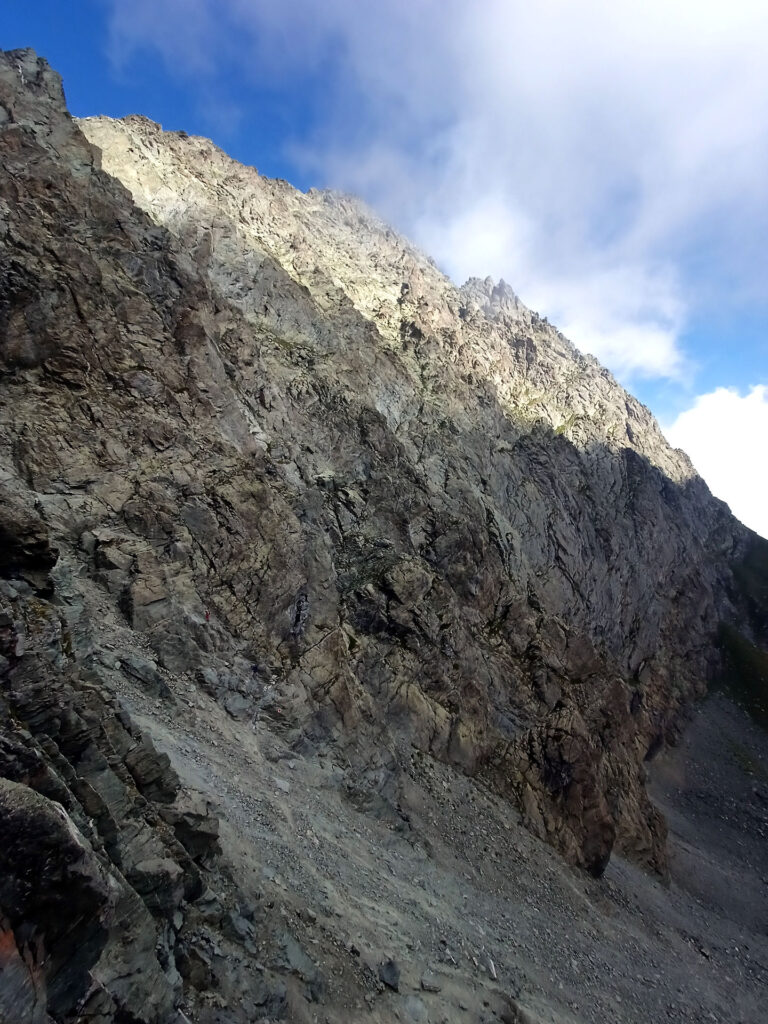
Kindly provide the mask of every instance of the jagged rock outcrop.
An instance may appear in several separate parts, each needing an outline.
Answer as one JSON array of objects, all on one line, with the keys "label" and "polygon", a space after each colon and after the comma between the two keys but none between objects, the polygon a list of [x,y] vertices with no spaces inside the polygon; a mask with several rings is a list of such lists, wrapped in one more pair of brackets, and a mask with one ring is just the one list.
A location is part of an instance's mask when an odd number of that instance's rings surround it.
[{"label": "jagged rock outcrop", "polygon": [[483,771],[524,807],[533,827],[577,861],[599,871],[617,835],[622,846],[663,870],[664,829],[643,794],[641,758],[671,727],[679,703],[702,690],[716,659],[712,641],[723,606],[724,551],[735,552],[744,534],[698,480],[685,456],[668,448],[651,416],[598,366],[522,305],[508,285],[473,279],[458,291],[423,257],[351,199],[326,193],[303,194],[234,163],[207,141],[164,132],[142,117],[119,122],[91,118],[81,125],[113,173],[154,221],[167,227],[209,283],[227,364],[206,373],[218,433],[271,468],[300,514],[277,534],[268,512],[259,528],[271,542],[290,533],[305,551],[300,564],[286,552],[277,558],[294,576],[268,609],[256,595],[271,586],[263,574],[253,592],[241,591],[249,627],[236,622],[240,609],[216,593],[243,556],[222,548],[221,523],[200,506],[180,512],[215,560],[211,599],[229,627],[242,628],[280,668],[284,703],[307,734],[335,708],[345,742],[367,720],[471,771]]},{"label": "jagged rock outcrop", "polygon": [[[0,55],[0,416],[0,618],[3,726],[0,735],[1,811],[21,843],[4,850],[3,966],[38,1020],[92,1010],[91,1020],[112,1020],[126,1006],[143,1021],[168,1020],[184,991],[210,986],[215,958],[206,949],[202,872],[218,861],[217,828],[210,814],[120,707],[109,680],[122,671],[159,701],[172,699],[163,673],[186,673],[236,719],[260,716],[302,753],[325,746],[342,752],[361,801],[373,795],[398,807],[400,775],[414,748],[482,777],[571,861],[599,875],[615,847],[664,873],[665,825],[645,794],[643,760],[676,730],[678,713],[718,667],[718,625],[737,616],[733,571],[751,538],[661,435],[649,412],[501,284],[474,279],[458,290],[432,264],[351,198],[297,190],[232,162],[208,141],[167,132],[145,119],[71,121],[57,76],[29,50]],[[73,871],[88,924],[76,962],[59,967],[62,939],[51,922]],[[54,853],[35,903],[16,883],[30,828],[48,835]],[[143,655],[110,656],[99,621],[87,611],[96,599],[119,613]],[[261,1006],[280,1006],[281,991],[262,982]],[[187,914],[201,920],[202,933],[183,932]]]}]

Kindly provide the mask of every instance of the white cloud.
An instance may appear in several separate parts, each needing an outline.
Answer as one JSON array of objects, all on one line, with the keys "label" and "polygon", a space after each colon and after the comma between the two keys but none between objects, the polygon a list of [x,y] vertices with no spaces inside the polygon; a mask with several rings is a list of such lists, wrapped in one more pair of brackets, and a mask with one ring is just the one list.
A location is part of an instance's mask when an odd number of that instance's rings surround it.
[{"label": "white cloud", "polygon": [[684,321],[684,309],[675,272],[670,266],[656,270],[628,260],[612,268],[602,266],[599,260],[580,275],[569,275],[564,272],[557,278],[524,279],[521,284],[535,308],[545,309],[549,316],[578,347],[593,354],[625,380],[640,377],[662,377],[679,380],[690,373],[690,363],[677,344],[678,334]]},{"label": "white cloud", "polygon": [[768,539],[768,475],[765,471],[768,436],[768,386],[754,386],[744,397],[733,389],[719,388],[712,392],[697,397],[693,406],[679,415],[675,421],[663,430],[673,445],[686,451],[714,494],[727,502],[736,516],[749,527]]},{"label": "white cloud", "polygon": [[765,296],[761,256],[768,227],[768,57],[768,8],[763,0],[545,0],[419,0],[393,0],[377,5],[348,0],[171,0],[167,3],[113,0],[112,47],[123,58],[138,46],[154,48],[178,72],[186,69],[191,81],[237,76],[288,88],[322,90],[314,136],[295,140],[307,167],[324,182],[361,193],[459,280],[471,274],[504,276],[527,303],[547,316],[626,379],[645,374],[678,378],[691,368],[678,342],[692,308],[729,303],[735,294]]},{"label": "white cloud", "polygon": [[116,66],[122,67],[137,48],[157,51],[171,65],[180,65],[189,73],[203,75],[215,73],[217,58],[222,55],[209,45],[215,34],[216,24],[214,8],[209,0],[165,0],[161,5],[151,0],[135,0],[130,4],[117,0],[113,0],[108,44],[111,57]]}]

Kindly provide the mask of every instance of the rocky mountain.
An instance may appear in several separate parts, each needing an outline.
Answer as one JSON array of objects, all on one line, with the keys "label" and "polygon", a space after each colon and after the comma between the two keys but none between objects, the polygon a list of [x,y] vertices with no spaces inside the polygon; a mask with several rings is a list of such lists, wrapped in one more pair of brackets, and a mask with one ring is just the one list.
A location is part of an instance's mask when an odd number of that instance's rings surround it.
[{"label": "rocky mountain", "polygon": [[[474,278],[458,290],[429,260],[349,196],[296,189],[236,163],[206,140],[168,132],[143,117],[71,119],[57,75],[30,50],[0,54],[0,643],[0,822],[0,1020],[142,1022],[290,1020],[605,1020],[650,1020],[631,998],[582,1008],[577,981],[570,1000],[539,1003],[557,944],[530,918],[532,952],[510,960],[505,887],[530,863],[530,905],[553,899],[549,920],[582,924],[595,963],[620,939],[590,923],[609,864],[652,902],[671,872],[665,818],[646,790],[647,764],[678,732],[692,702],[724,675],[762,700],[768,620],[766,547],[713,498],[683,453],[670,449],[649,412],[502,283]],[[748,791],[750,836],[766,822],[762,791]],[[757,1007],[758,975],[744,981],[743,1020]],[[666,922],[634,957],[657,957]],[[728,1005],[725,982],[701,1007]],[[463,938],[440,937],[440,913]],[[457,908],[486,904],[481,923]],[[701,930],[713,927],[703,910],[689,908]]]}]

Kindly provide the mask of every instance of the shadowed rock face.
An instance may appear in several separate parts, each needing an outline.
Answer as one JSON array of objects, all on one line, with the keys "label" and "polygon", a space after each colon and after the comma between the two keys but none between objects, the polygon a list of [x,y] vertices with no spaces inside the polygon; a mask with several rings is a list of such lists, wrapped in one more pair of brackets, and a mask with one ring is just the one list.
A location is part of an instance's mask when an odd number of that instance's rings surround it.
[{"label": "shadowed rock face", "polygon": [[[0,55],[0,572],[3,726],[0,735],[0,770],[11,783],[2,805],[20,837],[41,820],[59,853],[76,844],[83,903],[93,919],[77,965],[49,996],[49,1012],[69,1012],[78,998],[103,999],[104,1020],[139,986],[145,1021],[165,1019],[191,977],[202,987],[211,965],[173,936],[202,889],[196,862],[216,860],[217,830],[206,809],[182,791],[175,773],[117,705],[108,685],[102,623],[86,612],[86,596],[118,615],[139,653],[120,668],[156,698],[169,697],[163,673],[185,675],[240,720],[259,715],[301,754],[327,748],[342,754],[360,799],[399,802],[401,773],[415,749],[481,777],[571,862],[599,876],[614,847],[663,874],[666,827],[645,793],[643,759],[674,733],[680,708],[703,691],[718,663],[717,624],[735,617],[731,566],[743,556],[750,537],[695,474],[685,456],[668,448],[651,416],[598,365],[522,305],[507,285],[472,279],[462,290],[355,201],[329,193],[302,193],[233,162],[205,140],[165,132],[145,119],[71,121],[56,74],[28,50]],[[11,963],[29,940],[21,919],[53,949],[59,941],[46,924],[65,877],[53,874],[35,906],[1,889]],[[129,956],[112,926],[119,908],[142,938],[129,951],[141,963],[123,974],[107,965]]]},{"label": "shadowed rock face", "polygon": [[[21,975],[20,983],[33,1006],[36,986],[45,978],[48,1008],[56,1015],[70,1012],[88,987],[88,969],[97,959],[107,940],[107,923],[112,900],[106,874],[86,842],[61,807],[25,786],[2,779],[0,783],[0,821],[5,842],[0,852],[0,901],[9,927],[6,935],[8,966],[25,952],[33,964],[17,963],[15,970]],[[8,1012],[25,1005],[16,992],[3,990]],[[73,948],[79,950],[79,956],[72,957]]]}]

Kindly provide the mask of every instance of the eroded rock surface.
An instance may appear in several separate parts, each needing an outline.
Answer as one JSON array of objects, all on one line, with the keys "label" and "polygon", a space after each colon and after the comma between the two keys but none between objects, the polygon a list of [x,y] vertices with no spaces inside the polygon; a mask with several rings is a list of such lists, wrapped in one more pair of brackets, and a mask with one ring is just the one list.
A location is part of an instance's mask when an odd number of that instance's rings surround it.
[{"label": "eroded rock surface", "polygon": [[[488,778],[523,808],[531,826],[574,861],[600,873],[614,844],[664,871],[664,828],[644,794],[641,759],[672,727],[679,704],[702,691],[716,660],[712,638],[726,610],[727,558],[743,544],[744,532],[711,497],[683,454],[669,449],[651,416],[598,365],[523,306],[508,286],[474,279],[458,291],[430,262],[353,200],[328,193],[302,193],[231,161],[208,141],[165,132],[142,117],[88,120],[81,129],[102,152],[103,163],[204,276],[215,310],[208,318],[209,346],[194,356],[213,435],[251,462],[242,482],[212,483],[168,513],[186,527],[195,583],[205,571],[209,602],[228,633],[241,634],[278,673],[283,720],[308,740],[358,745],[363,734],[388,748],[402,740]],[[158,577],[134,583],[129,606],[137,628],[149,627],[142,608],[158,606],[167,619],[164,585]]]},{"label": "eroded rock surface", "polygon": [[[32,1020],[183,1021],[310,1020],[314,1004],[377,989],[376,963],[400,962],[397,950],[378,950],[379,960],[340,967],[341,995],[295,934],[273,899],[259,903],[248,875],[271,831],[234,811],[219,827],[210,775],[191,754],[216,765],[222,736],[238,801],[252,737],[308,764],[331,758],[333,784],[350,806],[406,836],[417,818],[428,823],[421,759],[485,789],[511,827],[518,817],[573,864],[601,876],[614,850],[662,876],[667,872],[666,825],[646,794],[644,761],[677,731],[679,714],[718,668],[720,624],[740,621],[744,587],[733,570],[756,541],[710,494],[683,454],[669,449],[648,411],[501,284],[473,279],[461,289],[354,200],[329,193],[302,193],[233,162],[206,140],[165,132],[144,118],[74,122],[66,112],[59,77],[29,50],[0,55],[0,670],[2,813],[19,842],[4,850],[2,995]],[[68,962],[52,917],[70,888],[84,910],[77,955]],[[52,851],[35,898],[22,886],[25,835],[49,835]],[[492,1019],[525,1019],[510,993],[487,1000]],[[279,774],[274,785],[292,807],[292,781]],[[425,996],[409,994],[408,1013],[420,1020]],[[758,613],[747,641],[760,642]],[[326,924],[322,949],[338,941]]]}]

